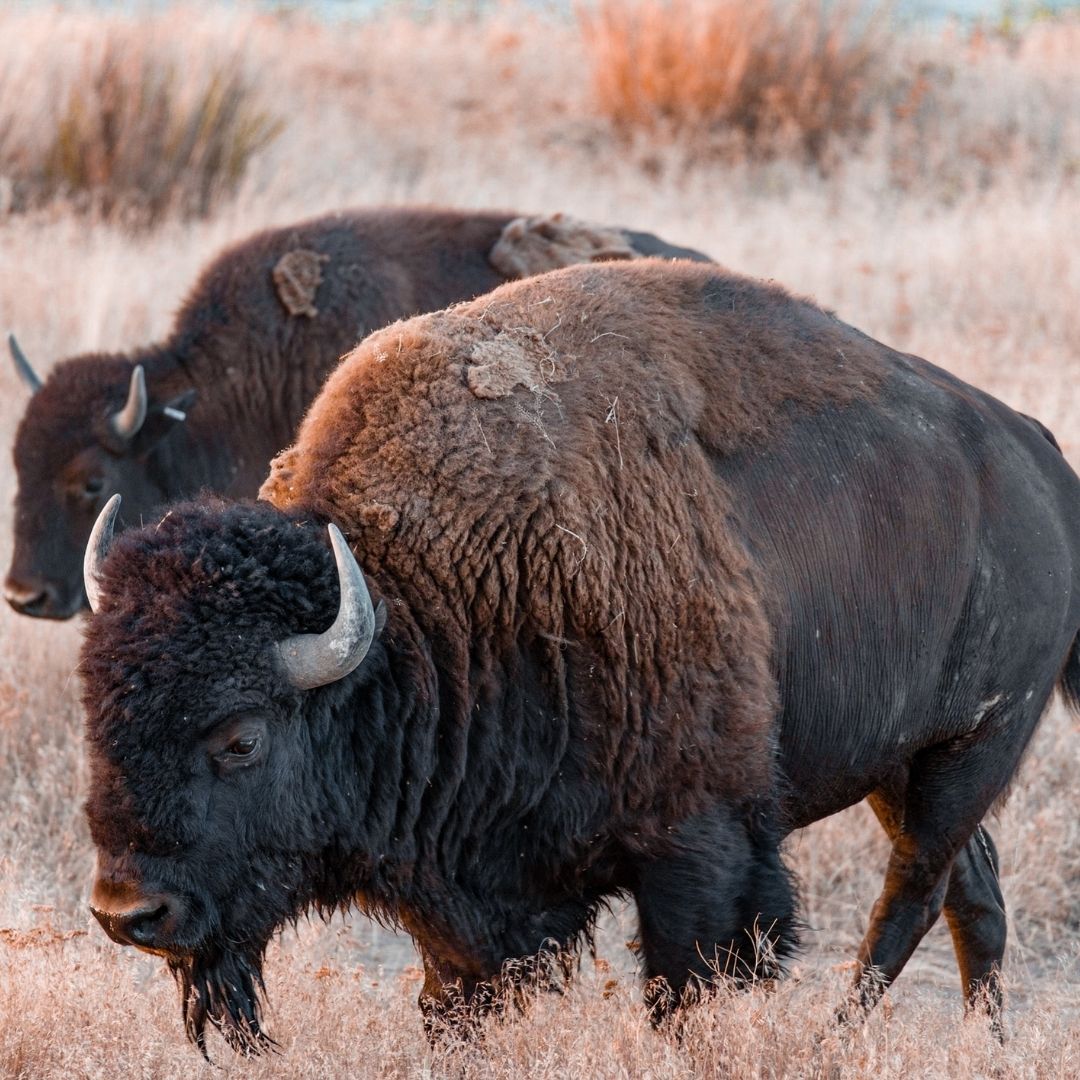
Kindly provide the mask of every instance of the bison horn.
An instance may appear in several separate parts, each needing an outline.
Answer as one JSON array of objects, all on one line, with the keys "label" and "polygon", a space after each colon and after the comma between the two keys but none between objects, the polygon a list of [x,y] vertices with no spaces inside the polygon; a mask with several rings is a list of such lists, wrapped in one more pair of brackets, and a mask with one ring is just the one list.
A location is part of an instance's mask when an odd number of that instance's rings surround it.
[{"label": "bison horn", "polygon": [[298,634],[278,643],[277,652],[291,684],[299,689],[308,690],[340,680],[353,671],[363,660],[369,649],[377,629],[377,616],[361,569],[337,526],[330,523],[329,532],[337,568],[340,591],[339,609],[333,625],[321,634]]},{"label": "bison horn", "polygon": [[83,566],[84,586],[91,610],[96,613],[99,608],[102,594],[101,583],[101,568],[112,539],[115,521],[121,500],[120,494],[114,494],[108,501],[100,513],[91,533],[84,555]]},{"label": "bison horn", "polygon": [[17,373],[33,394],[40,390],[43,384],[41,380],[32,367],[28,359],[21,349],[14,335],[9,332],[8,343]]},{"label": "bison horn", "polygon": [[111,417],[111,426],[114,433],[125,441],[132,439],[140,431],[146,418],[148,406],[148,401],[145,380],[145,374],[142,365],[136,365],[131,374],[127,399],[123,408]]}]

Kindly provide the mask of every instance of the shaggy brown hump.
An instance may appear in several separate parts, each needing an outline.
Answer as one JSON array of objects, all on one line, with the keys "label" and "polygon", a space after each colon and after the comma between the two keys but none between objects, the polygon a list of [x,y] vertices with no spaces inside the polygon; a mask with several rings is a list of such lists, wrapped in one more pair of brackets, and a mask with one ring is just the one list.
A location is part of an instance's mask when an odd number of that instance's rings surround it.
[{"label": "shaggy brown hump", "polygon": [[[571,268],[505,287],[464,306],[398,323],[368,338],[337,368],[307,416],[295,447],[278,455],[260,494],[280,508],[313,510],[341,524],[371,577],[400,596],[436,639],[460,641],[460,650],[497,648],[525,625],[550,644],[549,664],[570,700],[593,700],[608,723],[590,736],[590,750],[611,767],[628,814],[643,786],[629,779],[650,769],[649,792],[666,792],[655,818],[677,820],[712,798],[769,790],[776,688],[769,670],[771,639],[747,554],[726,527],[729,505],[714,459],[754,444],[785,423],[790,412],[871,396],[883,376],[869,340],[817,308],[778,289],[694,263],[644,261]],[[689,717],[710,728],[700,740],[664,740]],[[723,748],[723,760],[703,760],[683,746]],[[686,670],[679,656],[709,657],[711,670]],[[558,647],[566,641],[587,643],[587,655]]]}]

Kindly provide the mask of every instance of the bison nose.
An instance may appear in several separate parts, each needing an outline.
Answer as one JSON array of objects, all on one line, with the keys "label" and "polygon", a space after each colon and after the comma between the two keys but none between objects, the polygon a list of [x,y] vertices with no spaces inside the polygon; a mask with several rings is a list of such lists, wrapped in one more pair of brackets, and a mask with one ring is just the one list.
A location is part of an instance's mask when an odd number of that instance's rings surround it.
[{"label": "bison nose", "polygon": [[61,590],[56,584],[36,578],[23,580],[10,574],[5,582],[4,595],[10,606],[18,613],[36,617],[65,619],[74,614],[75,610],[71,603],[62,601]]},{"label": "bison nose", "polygon": [[119,944],[157,950],[165,948],[172,942],[182,916],[182,901],[166,892],[144,892],[137,884],[104,882],[99,879],[94,888],[90,904],[91,911],[111,939]]},{"label": "bison nose", "polygon": [[168,918],[170,913],[167,904],[162,903],[122,914],[109,913],[92,907],[91,910],[110,938],[119,944],[141,946],[145,948],[153,948],[158,942],[162,926]]},{"label": "bison nose", "polygon": [[10,576],[6,579],[4,592],[6,600],[13,609],[22,614],[32,614],[46,602],[47,596],[47,589],[37,583],[28,584]]}]

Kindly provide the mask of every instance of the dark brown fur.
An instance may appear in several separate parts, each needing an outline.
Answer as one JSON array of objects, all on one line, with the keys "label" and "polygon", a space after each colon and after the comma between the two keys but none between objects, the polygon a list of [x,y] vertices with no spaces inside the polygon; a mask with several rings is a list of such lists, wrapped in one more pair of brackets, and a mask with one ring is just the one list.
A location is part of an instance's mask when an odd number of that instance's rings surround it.
[{"label": "dark brown fur", "polygon": [[[715,525],[731,513],[709,458],[768,438],[784,421],[784,402],[796,400],[811,409],[871,395],[883,375],[867,341],[830,316],[780,290],[685,264],[624,266],[618,277],[584,269],[569,277],[533,279],[453,310],[394,325],[366,340],[335,372],[303,423],[296,447],[277,456],[259,495],[284,510],[300,506],[347,525],[369,574],[392,582],[426,637],[489,649],[514,645],[513,628],[525,620],[546,643],[546,662],[569,698],[592,700],[601,716],[626,716],[629,728],[602,726],[588,735],[598,768],[612,769],[619,815],[638,816],[650,804],[658,822],[683,819],[715,800],[771,791],[775,687],[768,669],[769,631],[743,547]],[[715,728],[715,738],[669,736],[694,716]],[[679,653],[711,657],[710,670],[684,671],[669,658]],[[714,707],[706,717],[694,703],[705,679]],[[627,531],[628,521],[650,521],[647,539]],[[567,664],[566,641],[591,643],[571,647],[578,662]],[[705,336],[725,343],[721,350],[702,348]],[[478,393],[478,370],[488,380]],[[656,806],[658,796],[679,804]]]},{"label": "dark brown fur", "polygon": [[[23,613],[65,619],[82,607],[81,553],[96,513],[112,493],[122,493],[127,523],[150,520],[166,502],[206,490],[238,497],[254,495],[273,453],[292,440],[302,414],[339,358],[371,331],[401,317],[437,308],[484,293],[508,277],[489,260],[494,247],[513,250],[518,242],[503,235],[514,223],[511,213],[385,208],[333,214],[255,235],[223,252],[205,269],[181,307],[164,342],[121,355],[87,355],[58,364],[28,406],[17,433],[14,457],[20,485],[16,500],[14,553],[6,587],[10,603]],[[108,417],[123,404],[134,365],[145,369],[151,408],[145,427],[131,443],[115,438]],[[686,254],[651,235],[610,230],[646,251]],[[522,273],[542,255],[542,237],[514,263]],[[188,416],[181,422],[165,411],[169,405]],[[591,236],[592,227],[577,222],[574,229]]]}]

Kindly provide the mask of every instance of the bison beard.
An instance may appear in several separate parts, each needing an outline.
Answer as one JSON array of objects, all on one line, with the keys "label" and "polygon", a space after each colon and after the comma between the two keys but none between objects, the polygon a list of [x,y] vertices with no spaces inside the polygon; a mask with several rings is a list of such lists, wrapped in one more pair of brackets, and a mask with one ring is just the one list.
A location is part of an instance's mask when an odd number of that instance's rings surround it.
[{"label": "bison beard", "polygon": [[261,1054],[279,1045],[262,1030],[260,995],[265,996],[262,968],[264,946],[245,952],[231,951],[202,953],[188,957],[170,958],[167,964],[180,989],[184,1025],[187,1036],[198,1048],[206,1060],[210,1061],[205,1039],[207,1021],[215,1027],[233,1050],[246,1056]]},{"label": "bison beard", "polygon": [[233,896],[234,906],[206,939],[190,953],[170,955],[166,961],[179,989],[185,1033],[207,1060],[206,1031],[208,1024],[216,1029],[233,1051],[249,1057],[276,1050],[279,1044],[263,1029],[263,1010],[267,991],[262,973],[266,949],[271,940],[286,924],[295,926],[306,914],[317,913],[325,919],[341,906],[335,893],[323,904],[318,897],[308,897],[303,885],[304,877],[315,872],[304,858],[275,859],[270,857],[259,863],[259,876],[280,882],[280,891],[260,889],[251,894],[239,888]]}]

